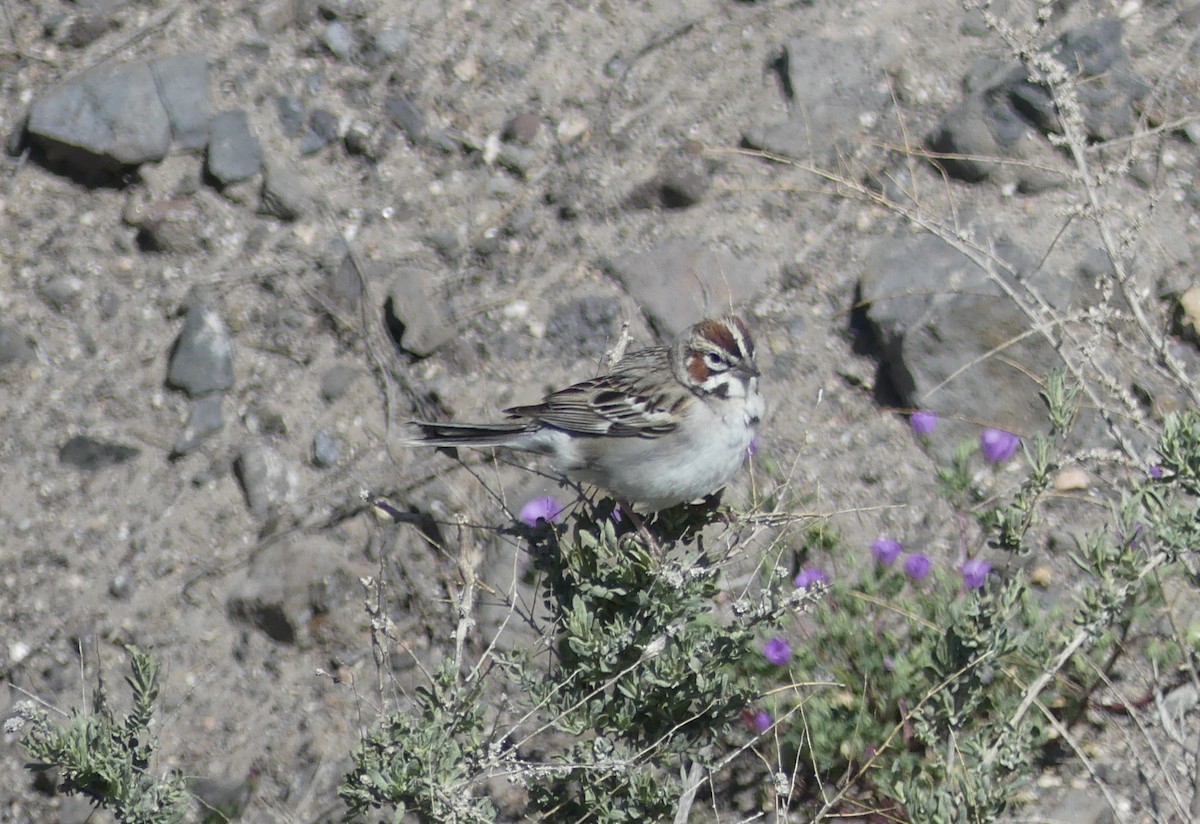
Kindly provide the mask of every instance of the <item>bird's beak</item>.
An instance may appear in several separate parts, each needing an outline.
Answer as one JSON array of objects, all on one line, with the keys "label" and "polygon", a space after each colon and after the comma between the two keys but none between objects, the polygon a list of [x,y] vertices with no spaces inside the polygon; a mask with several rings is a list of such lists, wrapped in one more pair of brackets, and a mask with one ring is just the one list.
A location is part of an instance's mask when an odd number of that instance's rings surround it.
[{"label": "bird's beak", "polygon": [[752,361],[746,363],[736,371],[745,378],[757,378],[761,376],[760,370],[759,370],[754,362]]}]

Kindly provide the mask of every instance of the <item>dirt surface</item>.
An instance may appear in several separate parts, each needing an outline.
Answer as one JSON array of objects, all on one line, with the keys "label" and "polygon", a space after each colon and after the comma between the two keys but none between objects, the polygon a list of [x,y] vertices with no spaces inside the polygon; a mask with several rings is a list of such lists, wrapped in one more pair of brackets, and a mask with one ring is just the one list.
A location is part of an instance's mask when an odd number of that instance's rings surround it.
[{"label": "dirt surface", "polygon": [[[959,538],[931,479],[933,464],[895,413],[850,322],[856,284],[873,244],[906,226],[900,216],[801,168],[736,152],[748,132],[787,120],[790,102],[777,65],[786,37],[878,43],[884,104],[846,146],[804,161],[855,183],[904,170],[923,214],[982,214],[1052,268],[1070,272],[1096,240],[1086,222],[1068,217],[1083,199],[1071,185],[1023,195],[1001,185],[950,181],[929,164],[906,156],[962,98],[962,79],[980,54],[1012,61],[1011,47],[975,13],[946,2],[503,3],[342,0],[315,14],[302,3],[127,2],[109,6],[51,1],[3,3],[2,127],[17,132],[26,106],[65,79],[100,65],[188,51],[208,58],[213,111],[243,109],[268,158],[286,165],[303,180],[305,214],[289,222],[261,212],[256,182],[219,191],[203,174],[204,156],[183,151],[101,186],[78,182],[39,163],[36,154],[5,160],[0,195],[0,315],[33,357],[3,366],[0,394],[0,715],[26,694],[59,708],[88,706],[98,672],[122,701],[126,643],[154,652],[167,672],[160,733],[166,763],[235,793],[252,788],[244,821],[318,821],[339,813],[334,791],[360,729],[374,717],[374,671],[361,578],[386,572],[395,586],[394,620],[406,651],[393,656],[400,684],[411,687],[451,637],[455,565],[408,528],[389,536],[361,506],[361,490],[386,495],[403,508],[497,525],[534,494],[570,495],[551,479],[514,468],[467,473],[443,456],[395,447],[397,423],[418,414],[480,419],[592,374],[627,319],[636,344],[652,343],[661,326],[643,312],[642,289],[611,277],[609,260],[680,239],[765,265],[766,283],[739,299],[764,355],[769,411],[761,452],[780,469],[742,473],[726,497],[742,504],[781,484],[788,508],[826,513],[858,556],[825,559],[833,575],[867,562],[869,540],[886,532],[952,563]],[[1123,218],[1155,213],[1137,226],[1137,271],[1148,296],[1182,279],[1196,239],[1190,194],[1197,147],[1173,127],[1155,132],[1106,201]],[[1196,77],[1195,54],[1182,48],[1196,10],[1151,2],[1054,4],[1041,46],[1072,25],[1120,16],[1125,47],[1137,72],[1162,89],[1157,124],[1195,113],[1177,78]],[[192,403],[165,381],[186,308],[200,301],[217,309],[234,343],[234,385],[223,400],[223,428],[186,455],[171,457]],[[401,92],[449,146],[392,133],[379,150],[355,155],[340,138],[309,156],[280,123],[280,94],[334,114],[340,130],[387,125],[386,102]],[[35,787],[11,738],[0,752],[0,822],[82,821],[87,807]],[[392,284],[427,292],[426,333],[441,345],[422,359],[397,349],[382,323]],[[281,458],[288,489],[262,518],[251,513],[236,465],[247,449],[269,447]],[[148,249],[130,208],[173,196],[187,203],[186,242],[165,251]],[[640,185],[681,164],[703,180],[696,202],[675,209],[638,194]],[[90,471],[64,462],[59,450],[77,434],[138,449],[136,456]],[[320,39],[335,20],[364,48],[376,32],[402,30],[408,38],[392,55],[336,57]],[[1085,773],[1071,762],[1048,770],[1029,798],[1046,810]],[[336,297],[347,245],[366,280],[362,309]],[[104,14],[94,39],[67,37],[62,15]],[[332,434],[341,452],[332,469],[311,462],[316,433]],[[1143,809],[1146,789],[1133,776],[1115,792],[1125,814]],[[512,545],[490,547],[490,573],[511,575]],[[1094,509],[1067,501],[1052,511],[1049,530]],[[1120,768],[1128,756],[1101,742],[1093,758]],[[1025,26],[1033,11],[1013,1],[1003,16]],[[521,147],[519,171],[497,148]],[[1065,152],[1048,157],[1069,171]]]}]

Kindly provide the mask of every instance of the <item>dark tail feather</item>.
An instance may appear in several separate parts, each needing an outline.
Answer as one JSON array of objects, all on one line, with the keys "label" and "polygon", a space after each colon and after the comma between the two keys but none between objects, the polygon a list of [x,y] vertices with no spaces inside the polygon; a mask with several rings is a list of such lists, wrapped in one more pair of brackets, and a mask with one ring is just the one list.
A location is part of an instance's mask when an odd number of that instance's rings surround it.
[{"label": "dark tail feather", "polygon": [[409,444],[451,447],[476,447],[499,446],[510,442],[513,436],[526,431],[527,425],[523,423],[471,424],[449,423],[437,423],[412,420],[411,425],[419,429],[419,435],[408,440]]}]

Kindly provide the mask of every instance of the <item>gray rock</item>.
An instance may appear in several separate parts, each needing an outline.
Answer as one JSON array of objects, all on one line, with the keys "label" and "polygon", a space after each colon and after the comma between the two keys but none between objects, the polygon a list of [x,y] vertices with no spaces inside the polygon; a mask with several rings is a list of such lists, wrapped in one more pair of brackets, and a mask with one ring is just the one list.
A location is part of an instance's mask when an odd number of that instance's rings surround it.
[{"label": "gray rock", "polygon": [[342,238],[334,238],[329,244],[318,265],[325,277],[321,290],[322,295],[336,308],[344,313],[356,313],[359,309],[362,293],[362,284],[352,257]]},{"label": "gray rock", "polygon": [[[933,151],[944,154],[973,156],[942,158],[936,161],[950,175],[974,183],[1002,172],[1001,183],[1014,181],[1021,192],[1035,192],[1065,183],[1067,176],[1050,174],[1036,167],[1062,165],[1049,144],[1036,134],[1062,133],[1057,107],[1048,88],[1033,79],[1027,67],[984,58],[977,62],[964,80],[965,99],[947,114],[926,141]],[[1119,20],[1100,20],[1066,31],[1046,50],[1077,77],[1076,90],[1088,138],[1105,141],[1132,133],[1136,123],[1135,103],[1147,94],[1148,85],[1131,70],[1121,40],[1122,27]],[[1024,164],[993,162],[981,158],[1026,160]]]},{"label": "gray rock", "polygon": [[152,61],[119,65],[72,80],[33,103],[26,129],[32,141],[45,149],[50,160],[62,162],[79,172],[108,171],[165,157],[174,139],[183,147],[200,148],[207,138],[208,105],[207,62],[201,55],[187,54]]},{"label": "gray rock", "polygon": [[453,338],[454,332],[440,303],[431,298],[427,285],[430,275],[426,272],[413,268],[403,268],[396,273],[389,288],[385,307],[388,326],[394,340],[406,351],[419,357],[426,357]]},{"label": "gray rock", "polygon": [[174,253],[195,253],[205,248],[207,221],[203,210],[195,200],[190,198],[169,198],[138,205],[126,211],[125,221],[139,227],[138,241],[141,248],[151,251]]},{"label": "gray rock", "polygon": [[343,397],[360,374],[359,370],[349,366],[339,365],[329,369],[321,376],[320,385],[321,395],[328,403]]},{"label": "gray rock", "polygon": [[321,43],[332,55],[340,60],[349,60],[358,49],[357,41],[349,29],[339,21],[335,20],[326,25],[320,36]]},{"label": "gray rock", "polygon": [[782,60],[783,77],[792,112],[789,121],[766,127],[754,127],[743,134],[745,142],[752,147],[788,157],[824,162],[836,151],[851,151],[866,130],[865,123],[882,121],[892,107],[891,94],[885,74],[895,45],[881,35],[834,38],[814,33],[791,38],[785,42]]},{"label": "gray rock", "polygon": [[286,95],[280,95],[275,98],[277,112],[281,130],[286,136],[293,137],[299,134],[304,127],[305,117],[305,110],[302,104],[296,98]]},{"label": "gray rock", "polygon": [[325,109],[315,109],[309,117],[309,126],[302,137],[300,150],[303,155],[312,155],[319,151],[331,142],[338,138],[340,130],[340,122],[336,115]]},{"label": "gray rock", "polygon": [[605,268],[642,307],[659,332],[668,336],[674,336],[701,318],[726,312],[730,307],[745,303],[756,295],[769,279],[769,267],[762,261],[708,248],[698,243],[676,240],[646,251],[628,253],[604,262]]},{"label": "gray rock", "polygon": [[234,380],[232,337],[216,310],[200,302],[189,308],[183,328],[171,356],[167,380],[169,385],[182,390],[194,398],[213,392],[221,392],[232,388]]},{"label": "gray rock", "polygon": [[316,154],[329,143],[329,139],[311,128],[306,128],[301,138],[299,149],[300,154],[307,157]]},{"label": "gray rock", "polygon": [[241,484],[250,512],[259,520],[264,520],[280,511],[289,499],[294,486],[292,471],[278,451],[264,443],[242,449],[235,460],[234,469]]},{"label": "gray rock", "polygon": [[635,208],[656,208],[679,209],[686,208],[699,202],[707,192],[711,184],[711,171],[698,146],[685,146],[680,152],[665,160],[653,177],[636,187],[629,197],[629,204]]},{"label": "gray rock", "polygon": [[74,307],[78,304],[84,288],[84,282],[74,274],[60,274],[47,279],[38,286],[38,294],[51,306],[60,312]]},{"label": "gray rock", "polygon": [[341,443],[336,437],[325,430],[320,430],[314,436],[312,448],[312,464],[319,468],[328,468],[334,466],[341,457]]},{"label": "gray rock", "polygon": [[204,147],[209,139],[209,125],[210,115],[208,89],[208,62],[204,56],[196,54],[185,54],[153,61],[149,64],[157,84],[158,94],[166,111],[175,143],[182,148],[198,150]]},{"label": "gray rock", "polygon": [[312,196],[306,180],[292,168],[279,161],[268,161],[265,170],[261,200],[261,211],[287,221],[292,221],[308,213],[312,206]]},{"label": "gray rock", "polygon": [[[951,156],[936,159],[937,164],[952,176],[968,182],[981,182],[995,171],[1004,168],[1003,160],[1020,153],[1018,143],[1032,141],[1033,132],[1018,116],[1005,95],[987,92],[969,96],[959,105],[948,112],[928,140],[928,144],[934,152]],[[1008,135],[1010,124],[1020,125],[1021,136],[1013,138]],[[984,158],[997,158],[993,162]]]},{"label": "gray rock", "polygon": [[73,48],[84,48],[97,40],[117,26],[118,22],[109,9],[97,9],[68,17],[63,26],[59,27],[55,34],[59,41]]},{"label": "gray rock", "polygon": [[393,125],[375,126],[363,121],[354,121],[347,128],[344,141],[347,150],[350,154],[362,156],[373,161],[382,160],[394,144],[399,133]]},{"label": "gray rock", "polygon": [[515,115],[506,122],[501,132],[501,138],[505,141],[525,145],[532,143],[536,138],[542,127],[542,121],[537,115],[531,112],[522,112]]},{"label": "gray rock", "polygon": [[507,169],[522,177],[527,177],[536,162],[538,155],[535,150],[511,144],[504,144],[500,147],[496,160]]},{"label": "gray rock", "polygon": [[[1135,104],[1149,92],[1149,85],[1132,71],[1121,40],[1123,27],[1119,19],[1101,19],[1066,31],[1046,50],[1080,80],[1076,87],[1088,137],[1095,140],[1107,140],[1131,134],[1136,126]],[[1046,134],[1061,132],[1057,109],[1047,88],[1025,76],[1011,85],[1009,93],[1015,105],[1029,121]]]},{"label": "gray rock", "polygon": [[140,454],[140,449],[121,444],[97,439],[84,435],[78,435],[69,439],[59,450],[59,459],[61,463],[89,472],[127,462]]},{"label": "gray rock", "polygon": [[258,398],[243,412],[242,419],[248,431],[254,434],[272,436],[286,436],[289,432],[285,416],[281,410],[267,398]]},{"label": "gray rock", "polygon": [[122,566],[113,576],[110,581],[108,590],[111,597],[120,601],[127,601],[132,596],[134,589],[135,581],[130,569],[126,566]]},{"label": "gray rock", "polygon": [[111,171],[117,168],[163,158],[171,147],[172,133],[168,114],[159,96],[153,71],[147,63],[134,63],[103,70],[67,83],[35,102],[31,109],[27,129],[31,139],[45,149],[49,157],[82,172]]},{"label": "gray rock", "polygon": [[426,120],[422,112],[406,97],[399,93],[393,93],[385,100],[384,111],[388,118],[414,143],[421,143],[426,138]]},{"label": "gray rock", "polygon": [[411,41],[411,35],[408,29],[401,27],[387,27],[375,33],[372,38],[372,50],[380,56],[388,58],[395,57],[408,49]]},{"label": "gray rock", "polygon": [[250,566],[243,581],[237,585],[227,602],[227,612],[231,619],[248,624],[279,643],[300,644],[309,641],[313,619],[328,612],[352,592],[354,579],[336,560],[341,548],[320,537],[299,537],[280,541],[264,549]]},{"label": "gray rock", "polygon": [[312,130],[329,142],[338,138],[340,131],[339,117],[325,108],[317,108],[310,114],[309,123]]},{"label": "gray rock", "polygon": [[0,367],[7,367],[13,365],[19,365],[31,362],[35,359],[36,353],[31,339],[16,327],[5,323],[0,323]]},{"label": "gray rock", "polygon": [[239,110],[229,110],[216,115],[212,120],[207,159],[207,171],[222,187],[248,179],[259,173],[262,161],[262,146],[251,130],[246,112]]},{"label": "gray rock", "polygon": [[[945,420],[963,419],[977,421],[1022,433],[1046,429],[1045,410],[1039,396],[1039,380],[1061,363],[1055,351],[1041,336],[1026,336],[1030,321],[973,260],[931,234],[890,238],[879,242],[869,254],[859,289],[880,348],[883,365],[904,406],[934,410]],[[1018,294],[1024,293],[1021,280],[1038,267],[1031,255],[1003,238],[993,241],[996,256],[1019,274],[1004,274],[1004,263],[995,267]],[[1047,274],[1036,286],[1052,305],[1065,306],[1070,294],[1070,284]],[[954,438],[938,439],[952,448]]]},{"label": "gray rock", "polygon": [[196,399],[193,403],[186,426],[174,445],[172,452],[174,456],[182,456],[194,450],[215,433],[221,430],[224,424],[222,410],[224,394],[220,392],[213,392]]}]

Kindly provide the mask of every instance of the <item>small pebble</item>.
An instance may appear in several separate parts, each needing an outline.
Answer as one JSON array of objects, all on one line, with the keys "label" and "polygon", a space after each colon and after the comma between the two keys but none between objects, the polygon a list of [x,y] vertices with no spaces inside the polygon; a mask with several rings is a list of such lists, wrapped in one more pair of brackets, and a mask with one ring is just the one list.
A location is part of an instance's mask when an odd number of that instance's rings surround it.
[{"label": "small pebble", "polygon": [[133,588],[133,578],[128,569],[120,569],[113,577],[109,585],[109,594],[115,599],[124,601],[129,599],[132,594]]},{"label": "small pebble", "polygon": [[1058,492],[1085,490],[1091,487],[1091,479],[1084,470],[1076,467],[1064,469],[1055,474],[1053,481],[1053,488]]},{"label": "small pebble", "polygon": [[333,21],[326,26],[320,37],[321,42],[331,54],[340,60],[348,60],[357,49],[357,44],[353,35],[347,27],[339,21]]},{"label": "small pebble", "polygon": [[408,49],[412,37],[407,29],[400,27],[389,27],[375,33],[372,43],[375,50],[382,55],[389,57],[393,57]]},{"label": "small pebble", "polygon": [[339,137],[340,126],[338,116],[325,109],[315,109],[310,116],[309,123],[312,130],[329,142]]},{"label": "small pebble", "polygon": [[524,148],[510,144],[503,144],[499,150],[497,159],[501,165],[522,177],[526,177],[536,161],[537,153],[532,149]]},{"label": "small pebble", "polygon": [[337,438],[326,431],[321,429],[314,437],[312,452],[312,463],[319,468],[328,468],[334,466],[341,457],[341,447]]},{"label": "small pebble", "polygon": [[299,150],[302,156],[310,156],[317,153],[329,143],[328,139],[311,129],[306,129],[300,143]]},{"label": "small pebble", "polygon": [[327,402],[336,400],[345,395],[352,383],[359,373],[355,368],[347,366],[334,366],[326,371],[320,378],[320,394]]},{"label": "small pebble", "polygon": [[299,135],[304,126],[305,112],[303,105],[295,98],[285,95],[281,95],[276,98],[276,107],[281,129],[286,136],[293,137]]},{"label": "small pebble", "polygon": [[1054,576],[1050,567],[1042,565],[1034,568],[1030,574],[1030,582],[1035,586],[1044,589],[1048,588],[1052,584]]},{"label": "small pebble", "polygon": [[541,121],[538,116],[530,112],[522,112],[511,118],[502,129],[501,136],[503,140],[526,145],[534,141],[541,127]]},{"label": "small pebble", "polygon": [[393,123],[403,131],[412,142],[419,142],[425,137],[426,129],[425,117],[412,101],[400,94],[394,94],[385,101],[384,110]]}]

